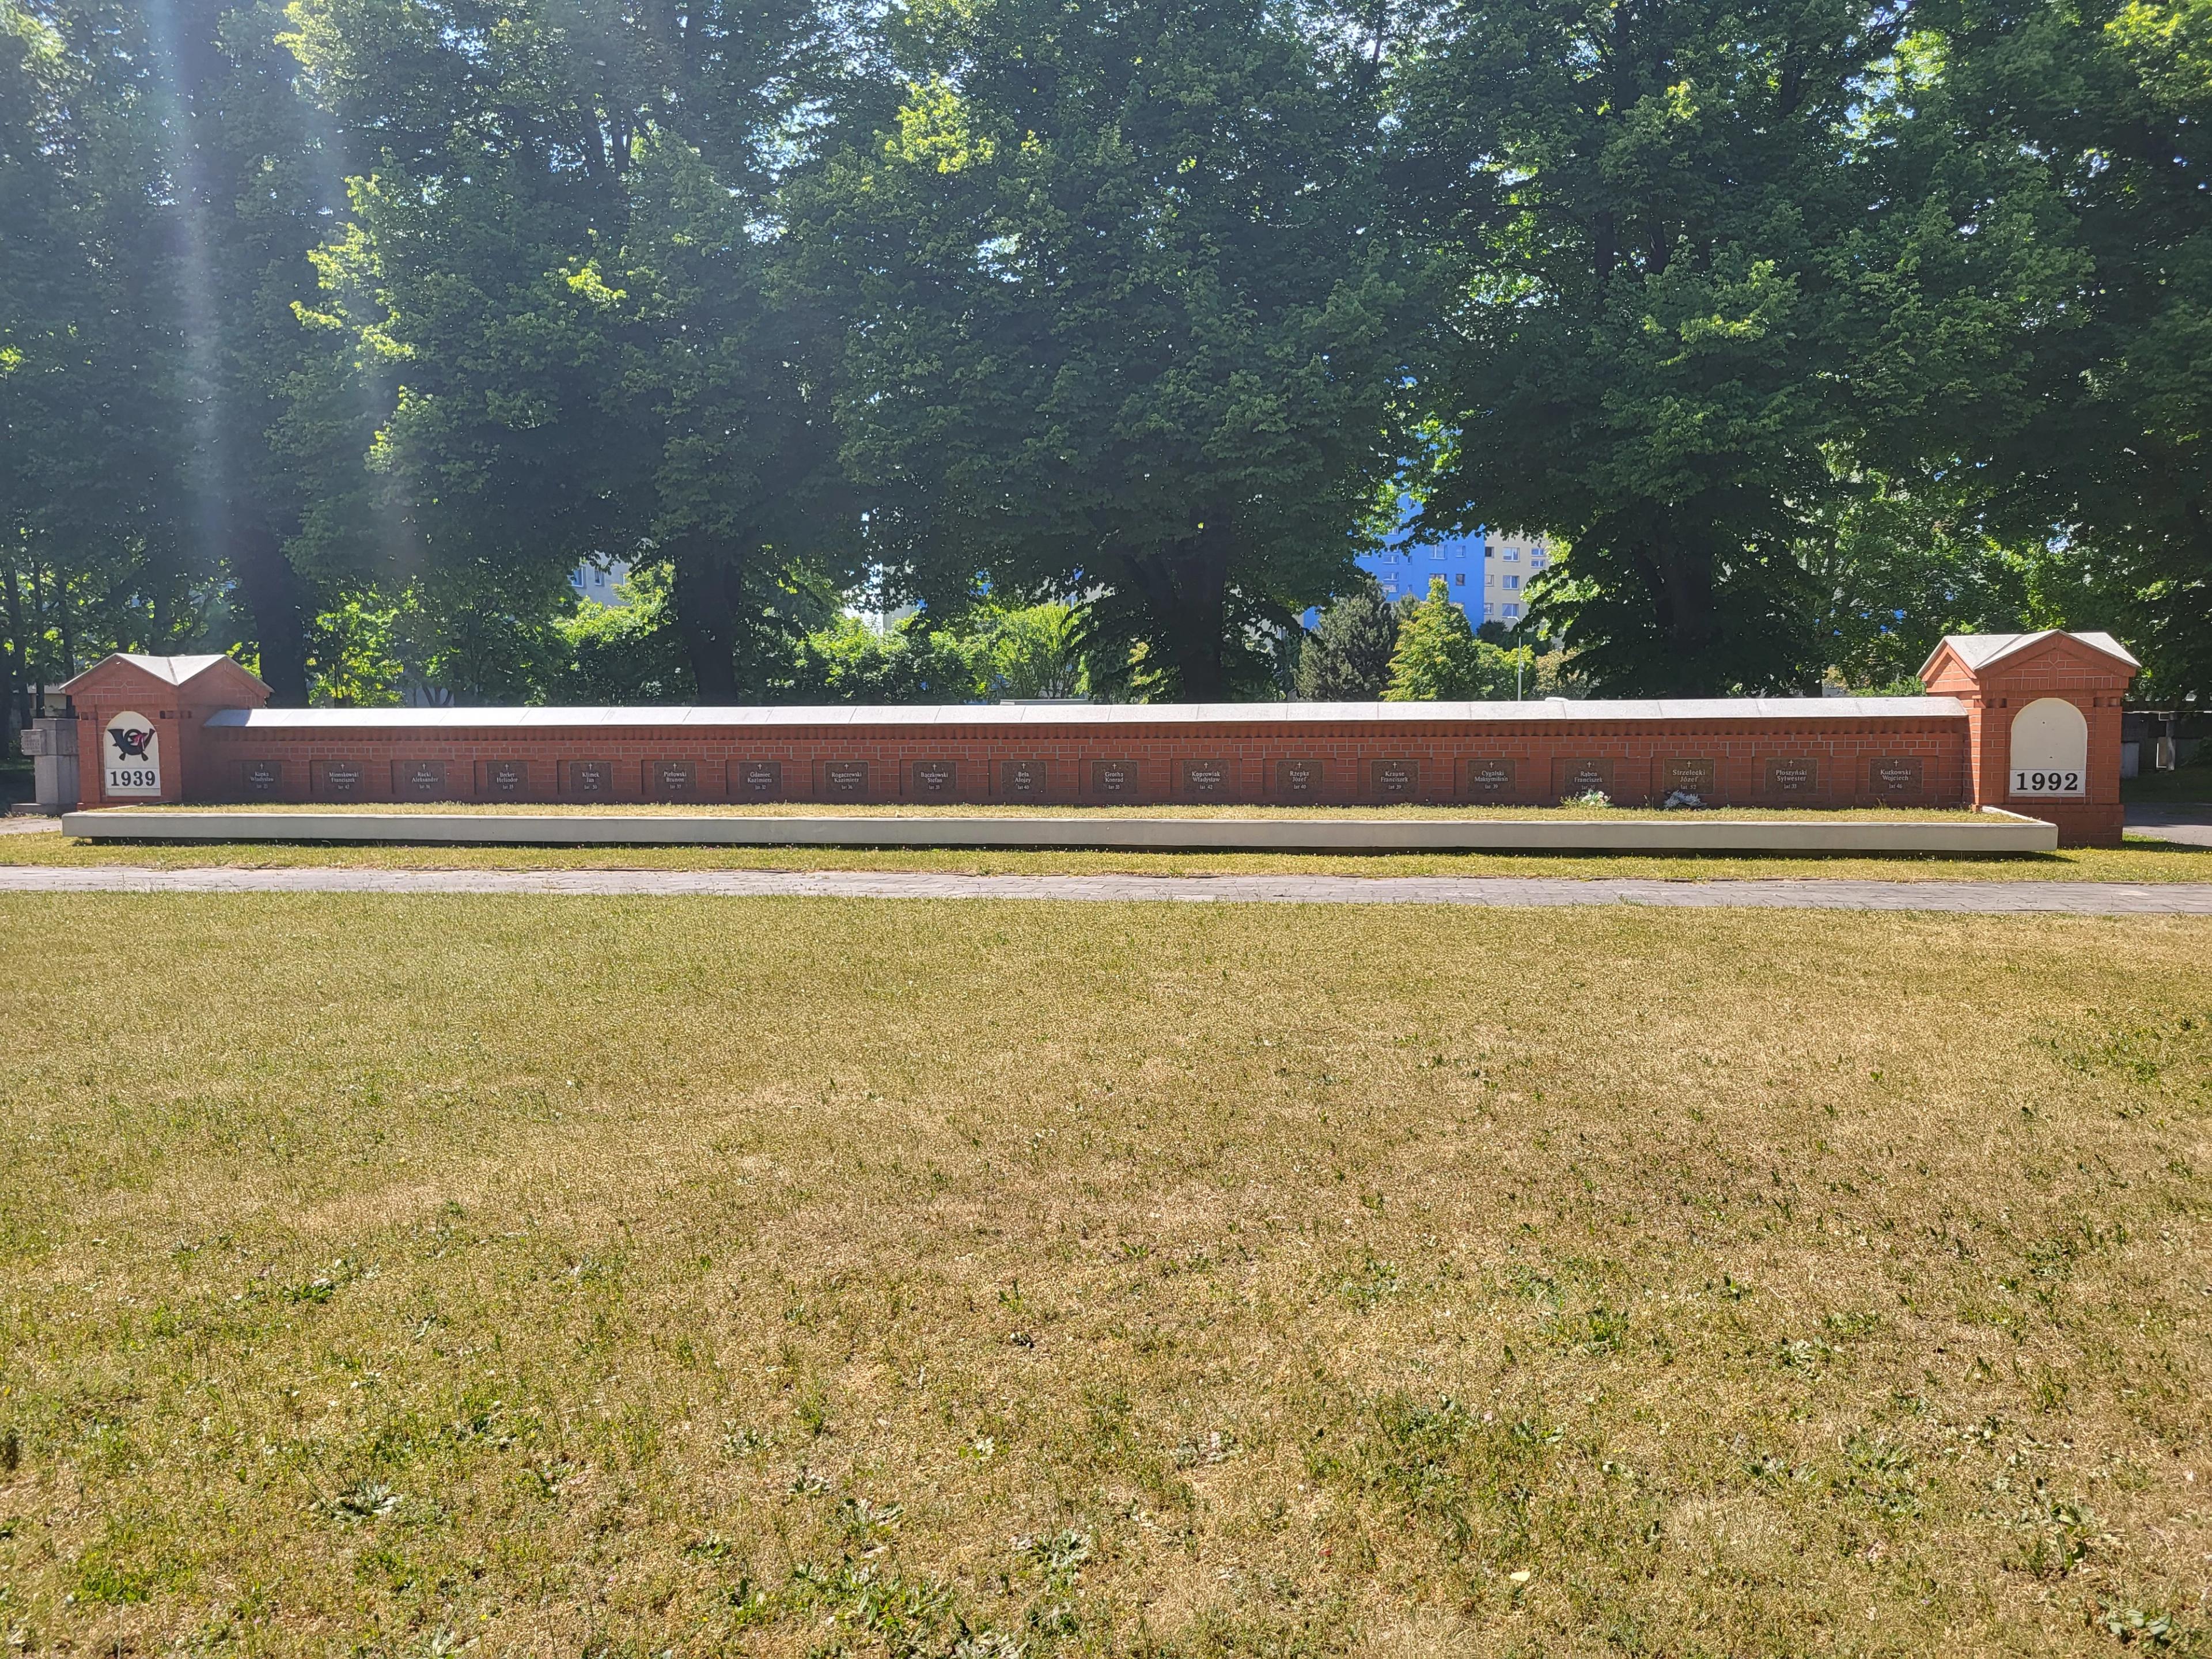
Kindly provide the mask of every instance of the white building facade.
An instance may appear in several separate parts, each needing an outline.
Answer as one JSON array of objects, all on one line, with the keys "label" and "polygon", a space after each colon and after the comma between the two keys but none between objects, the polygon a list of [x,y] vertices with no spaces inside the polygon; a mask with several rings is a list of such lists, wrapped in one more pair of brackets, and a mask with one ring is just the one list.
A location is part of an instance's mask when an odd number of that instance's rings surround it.
[{"label": "white building facade", "polygon": [[614,607],[624,607],[630,601],[618,590],[629,576],[631,567],[627,561],[614,560],[604,567],[591,562],[580,563],[570,575],[570,586],[580,599]]},{"label": "white building facade", "polygon": [[1526,612],[1525,589],[1534,578],[1548,567],[1552,553],[1544,538],[1519,532],[1486,532],[1484,556],[1483,618],[1498,620],[1509,629],[1516,628]]}]

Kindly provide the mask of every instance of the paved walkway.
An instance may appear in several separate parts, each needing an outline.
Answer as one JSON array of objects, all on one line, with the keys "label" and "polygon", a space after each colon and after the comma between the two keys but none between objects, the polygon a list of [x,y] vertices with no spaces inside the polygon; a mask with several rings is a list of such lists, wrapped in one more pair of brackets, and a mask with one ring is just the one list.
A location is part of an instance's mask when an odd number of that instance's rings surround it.
[{"label": "paved walkway", "polygon": [[2212,883],[2142,884],[2051,881],[1927,882],[1790,879],[1688,882],[1518,878],[1370,878],[1314,875],[1193,877],[965,875],[875,872],[448,871],[333,868],[159,868],[0,866],[0,892],[511,894],[738,897],[798,896],[1128,902],[1399,903],[1550,908],[1626,903],[1664,908],[1754,908],[2022,914],[2212,915]]},{"label": "paved walkway", "polygon": [[2197,846],[2212,847],[2212,804],[2133,805],[2125,809],[2125,830],[2130,836]]}]

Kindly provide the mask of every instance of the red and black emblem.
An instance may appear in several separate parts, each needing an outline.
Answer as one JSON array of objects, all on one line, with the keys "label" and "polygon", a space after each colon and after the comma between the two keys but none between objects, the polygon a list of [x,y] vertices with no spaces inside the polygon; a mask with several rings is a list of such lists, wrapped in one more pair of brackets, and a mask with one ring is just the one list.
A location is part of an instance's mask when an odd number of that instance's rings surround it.
[{"label": "red and black emblem", "polygon": [[118,749],[119,759],[147,759],[149,748],[156,733],[151,729],[133,729],[126,727],[111,727],[107,732]]}]

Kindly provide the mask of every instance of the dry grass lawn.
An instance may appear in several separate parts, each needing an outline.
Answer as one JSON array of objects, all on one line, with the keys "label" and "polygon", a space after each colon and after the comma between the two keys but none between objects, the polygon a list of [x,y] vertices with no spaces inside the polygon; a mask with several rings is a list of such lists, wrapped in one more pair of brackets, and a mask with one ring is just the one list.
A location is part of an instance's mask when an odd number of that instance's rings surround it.
[{"label": "dry grass lawn", "polygon": [[888,902],[16,896],[1,898],[0,1620],[11,1653],[953,1656],[2090,1654],[2212,1648],[2212,924],[2160,920]]}]

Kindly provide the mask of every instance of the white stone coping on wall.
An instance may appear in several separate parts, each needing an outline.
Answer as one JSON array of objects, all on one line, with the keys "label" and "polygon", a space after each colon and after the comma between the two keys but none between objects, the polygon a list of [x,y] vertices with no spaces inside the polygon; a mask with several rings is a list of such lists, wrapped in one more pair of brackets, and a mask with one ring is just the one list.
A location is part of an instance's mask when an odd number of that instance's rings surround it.
[{"label": "white stone coping on wall", "polygon": [[2021,854],[2056,850],[2057,826],[2008,813],[1973,821],[1699,818],[1697,815],[1619,820],[1520,819],[1200,818],[1054,815],[962,817],[870,816],[805,817],[404,814],[129,810],[75,811],[62,817],[64,833],[96,841],[228,842],[246,841],[427,844],[781,846],[1360,852],[1516,850],[1557,852]]},{"label": "white stone coping on wall", "polygon": [[1966,720],[1966,704],[1950,696],[1905,696],[1604,701],[1553,698],[1540,702],[1285,702],[1172,704],[1025,703],[883,706],[400,708],[219,710],[206,720],[206,728],[275,734],[512,728],[531,731],[684,727],[701,730],[814,726],[869,729],[886,727],[1228,726],[1341,723],[1397,725],[1756,720],[1763,723]]}]

